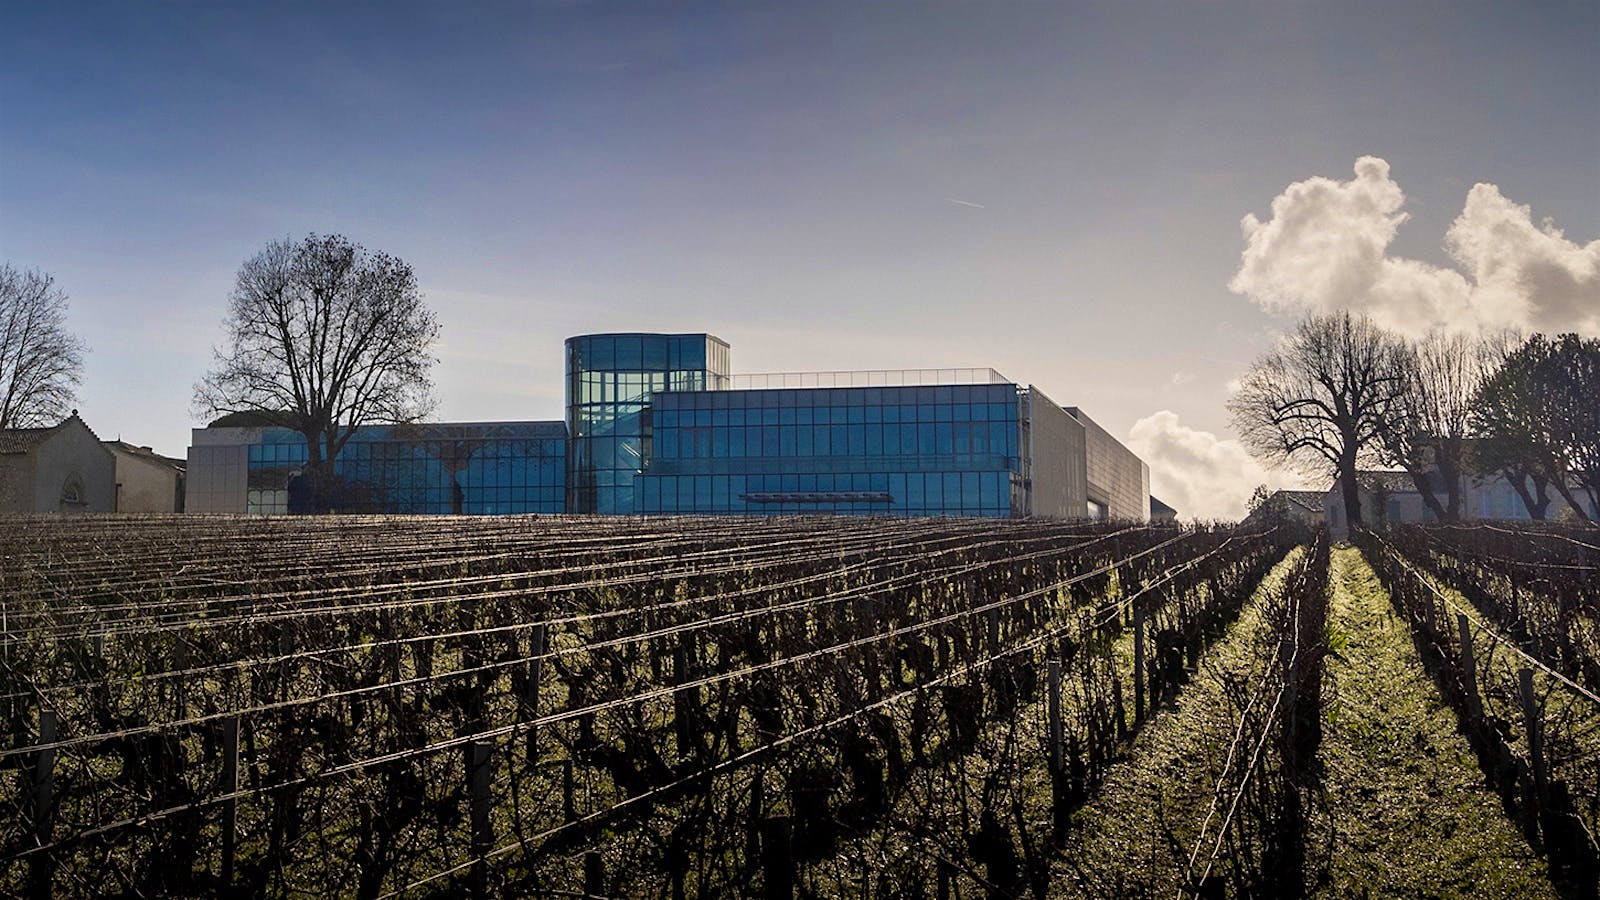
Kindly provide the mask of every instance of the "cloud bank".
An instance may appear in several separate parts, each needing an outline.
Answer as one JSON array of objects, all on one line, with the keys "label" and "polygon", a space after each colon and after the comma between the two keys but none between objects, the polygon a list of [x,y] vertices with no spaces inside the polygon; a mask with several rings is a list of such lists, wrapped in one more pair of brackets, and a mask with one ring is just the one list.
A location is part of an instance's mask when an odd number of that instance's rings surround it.
[{"label": "cloud bank", "polygon": [[1245,241],[1240,268],[1228,287],[1272,311],[1319,314],[1343,309],[1365,314],[1381,325],[1405,334],[1420,335],[1436,329],[1477,331],[1507,329],[1600,335],[1600,239],[1579,246],[1548,221],[1535,226],[1529,206],[1512,203],[1492,184],[1478,183],[1469,191],[1463,211],[1449,229],[1443,246],[1463,271],[1388,255],[1388,247],[1409,215],[1401,210],[1406,198],[1384,159],[1368,156],[1356,160],[1353,180],[1342,182],[1319,176],[1291,184],[1272,202],[1270,218],[1264,223],[1251,213],[1241,220]]},{"label": "cloud bank", "polygon": [[1254,460],[1237,439],[1220,439],[1213,433],[1182,425],[1177,414],[1169,410],[1162,410],[1137,421],[1130,430],[1127,446],[1151,466],[1151,493],[1175,508],[1182,519],[1240,519],[1246,514],[1248,502],[1255,487],[1264,482],[1275,488],[1284,486],[1284,476],[1267,471]]}]

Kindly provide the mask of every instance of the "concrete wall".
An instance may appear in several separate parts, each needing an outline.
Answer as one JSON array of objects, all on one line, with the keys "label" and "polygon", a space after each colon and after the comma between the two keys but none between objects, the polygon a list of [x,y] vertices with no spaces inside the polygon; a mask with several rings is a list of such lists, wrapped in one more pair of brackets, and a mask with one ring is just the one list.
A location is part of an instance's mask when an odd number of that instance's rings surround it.
[{"label": "concrete wall", "polygon": [[[115,508],[115,459],[88,427],[73,418],[34,448],[28,457],[32,462],[32,512],[112,512]],[[63,493],[69,480],[74,478],[80,489],[78,504],[63,504]]]},{"label": "concrete wall", "polygon": [[1024,398],[1024,408],[1031,432],[1031,509],[1025,510],[1026,514],[1046,518],[1084,518],[1087,514],[1087,482],[1085,427],[1031,384]]},{"label": "concrete wall", "polygon": [[247,508],[248,444],[259,440],[261,428],[211,428],[192,430],[192,444],[188,451],[185,510],[194,513],[245,513]]},{"label": "concrete wall", "polygon": [[34,494],[33,477],[33,460],[31,456],[20,453],[0,455],[0,513],[16,513],[33,512],[32,503]]},{"label": "concrete wall", "polygon": [[128,452],[114,446],[110,448],[116,458],[116,474],[117,488],[116,507],[118,512],[163,512],[168,513],[180,511],[180,493],[181,473],[171,465],[158,458]]},{"label": "concrete wall", "polygon": [[1068,411],[1085,429],[1088,498],[1107,506],[1107,518],[1117,520],[1144,521],[1149,520],[1149,472],[1146,464],[1079,409],[1071,407]]}]

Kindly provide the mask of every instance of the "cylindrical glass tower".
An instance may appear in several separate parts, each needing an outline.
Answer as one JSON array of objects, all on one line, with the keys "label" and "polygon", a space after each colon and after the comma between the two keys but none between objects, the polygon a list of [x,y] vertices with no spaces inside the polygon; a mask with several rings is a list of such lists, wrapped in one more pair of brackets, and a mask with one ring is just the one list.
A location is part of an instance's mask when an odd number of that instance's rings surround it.
[{"label": "cylindrical glass tower", "polygon": [[574,513],[629,514],[636,512],[633,481],[643,466],[648,436],[648,405],[652,392],[718,390],[727,388],[729,373],[729,345],[713,335],[618,333],[574,336],[566,341],[566,409],[569,443],[567,511]]}]

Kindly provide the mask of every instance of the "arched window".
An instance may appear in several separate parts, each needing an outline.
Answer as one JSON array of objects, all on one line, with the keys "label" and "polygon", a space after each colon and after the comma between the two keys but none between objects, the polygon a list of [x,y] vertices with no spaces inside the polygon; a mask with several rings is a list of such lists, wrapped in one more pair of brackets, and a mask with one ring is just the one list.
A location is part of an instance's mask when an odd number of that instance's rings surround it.
[{"label": "arched window", "polygon": [[82,479],[77,472],[71,472],[65,479],[62,486],[60,498],[60,511],[82,511],[88,503]]}]

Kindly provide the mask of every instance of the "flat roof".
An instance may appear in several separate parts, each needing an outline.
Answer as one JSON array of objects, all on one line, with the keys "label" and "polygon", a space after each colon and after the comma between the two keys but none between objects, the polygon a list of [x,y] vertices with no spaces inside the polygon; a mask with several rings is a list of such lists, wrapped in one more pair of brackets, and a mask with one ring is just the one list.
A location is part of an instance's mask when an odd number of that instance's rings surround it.
[{"label": "flat roof", "polygon": [[719,390],[744,390],[802,388],[894,387],[989,384],[1016,384],[995,370],[984,366],[963,368],[936,368],[812,371],[732,374],[727,387]]},{"label": "flat roof", "polygon": [[571,336],[565,339],[565,343],[580,339],[595,338],[644,338],[648,337],[667,338],[692,338],[697,337],[709,339],[725,346],[731,346],[724,340],[712,333],[704,332],[601,332],[597,333],[585,333]]}]

